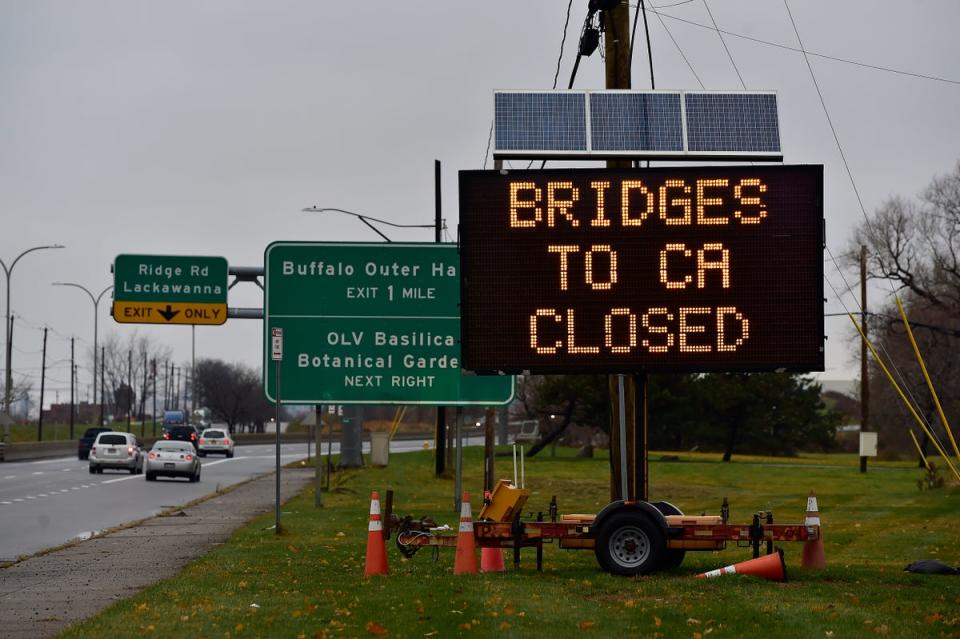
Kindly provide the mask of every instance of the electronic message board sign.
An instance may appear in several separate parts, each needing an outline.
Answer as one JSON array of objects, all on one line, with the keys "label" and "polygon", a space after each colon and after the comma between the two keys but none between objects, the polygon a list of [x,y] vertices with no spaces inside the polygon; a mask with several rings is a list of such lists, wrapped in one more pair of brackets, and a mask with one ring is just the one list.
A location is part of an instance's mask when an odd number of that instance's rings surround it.
[{"label": "electronic message board sign", "polygon": [[649,371],[656,372],[823,371],[823,166],[799,166],[731,166],[630,169],[571,169],[536,171],[461,171],[459,180],[462,289],[462,355],[464,369],[480,371],[560,373]]}]

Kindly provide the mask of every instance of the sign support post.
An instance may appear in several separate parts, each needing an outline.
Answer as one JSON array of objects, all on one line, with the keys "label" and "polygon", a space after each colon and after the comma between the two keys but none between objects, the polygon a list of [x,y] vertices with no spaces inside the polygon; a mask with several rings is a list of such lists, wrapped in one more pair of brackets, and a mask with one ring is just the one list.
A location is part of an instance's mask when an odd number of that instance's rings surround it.
[{"label": "sign support post", "polygon": [[275,402],[276,410],[276,486],[275,509],[275,534],[279,535],[281,531],[281,484],[281,440],[280,436],[281,416],[281,368],[283,353],[283,329],[274,327],[272,331],[272,358],[275,362],[276,370],[276,398]]}]

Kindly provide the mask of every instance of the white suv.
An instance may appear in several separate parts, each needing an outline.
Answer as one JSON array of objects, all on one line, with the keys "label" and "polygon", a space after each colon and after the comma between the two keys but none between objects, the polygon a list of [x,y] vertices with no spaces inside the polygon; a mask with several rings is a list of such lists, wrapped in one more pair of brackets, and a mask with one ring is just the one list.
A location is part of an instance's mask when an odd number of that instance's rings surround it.
[{"label": "white suv", "polygon": [[200,436],[198,446],[198,455],[202,457],[212,453],[223,454],[228,458],[232,458],[234,454],[234,443],[228,431],[222,428],[208,428],[203,431]]},{"label": "white suv", "polygon": [[143,458],[142,447],[136,436],[130,433],[116,432],[103,432],[98,435],[90,449],[89,458],[89,470],[91,474],[102,473],[104,468],[127,469],[132,474],[140,474],[143,470]]}]

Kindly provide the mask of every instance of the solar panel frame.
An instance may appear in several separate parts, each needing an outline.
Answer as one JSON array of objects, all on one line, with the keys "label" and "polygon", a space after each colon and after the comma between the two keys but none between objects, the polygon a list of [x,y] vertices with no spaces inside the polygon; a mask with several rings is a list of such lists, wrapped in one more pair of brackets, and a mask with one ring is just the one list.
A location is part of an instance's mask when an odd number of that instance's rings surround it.
[{"label": "solar panel frame", "polygon": [[[561,91],[557,90],[543,91],[511,90],[512,91],[494,91],[494,123],[493,138],[495,155],[520,153],[517,157],[545,157],[572,154],[579,156],[589,152],[588,115],[588,99],[584,92],[574,91]],[[497,109],[499,96],[514,96],[516,95],[541,96],[553,96],[571,98],[573,103],[579,101],[583,109],[582,114],[582,122],[580,131],[583,135],[583,142],[582,149],[570,148],[548,148],[544,146],[537,148],[504,148],[500,146],[502,126],[500,124],[501,117]],[[531,139],[538,137],[537,131],[527,131],[524,136]],[[504,137],[508,136],[505,132]]]},{"label": "solar panel frame", "polygon": [[[684,112],[684,121],[687,129],[685,136],[690,154],[709,153],[715,155],[731,155],[738,158],[744,153],[757,154],[772,154],[782,157],[782,151],[780,129],[779,106],[776,92],[768,91],[739,91],[735,92],[699,90],[682,92],[682,100]],[[773,122],[765,128],[760,118],[754,118],[749,123],[753,125],[749,130],[753,137],[757,137],[767,131],[772,131],[776,137],[773,149],[766,149],[756,148],[748,149],[743,145],[736,149],[723,149],[718,147],[723,145],[714,145],[702,150],[693,147],[700,146],[691,142],[691,139],[696,140],[697,131],[691,132],[691,123],[699,115],[695,112],[691,113],[688,102],[689,97],[706,96],[729,97],[733,100],[746,97],[754,97],[758,98],[769,97],[773,108],[760,116],[767,116],[772,115]],[[735,127],[722,128],[721,138],[729,139],[735,135]],[[711,115],[717,115],[716,106],[707,112]],[[717,114],[718,118],[724,117]]]},{"label": "solar panel frame", "polygon": [[[678,161],[726,161],[741,160],[782,162],[783,158],[781,143],[779,110],[776,91],[674,91],[668,90],[646,91],[616,90],[590,91],[542,90],[538,91],[520,90],[496,90],[494,94],[493,156],[495,161],[515,159],[590,159],[594,160],[611,159],[654,159]],[[649,95],[660,96],[665,95],[678,96],[680,115],[682,150],[613,149],[594,149],[594,119],[592,111],[591,98],[593,94],[601,95],[618,94]],[[729,150],[719,149],[699,150],[690,148],[690,136],[689,115],[687,111],[687,94],[696,95],[741,96],[745,95],[772,96],[774,121],[773,125],[778,147],[776,151],[754,150]],[[497,106],[497,96],[504,94],[561,94],[569,96],[582,96],[584,111],[583,131],[585,144],[580,149],[562,148],[502,148],[499,144],[499,132]]]},{"label": "solar panel frame", "polygon": [[[590,110],[589,116],[591,149],[592,153],[615,152],[634,152],[681,153],[685,150],[681,105],[683,100],[681,94],[675,91],[652,91],[606,90],[606,91],[586,91]],[[635,123],[639,128],[634,135],[652,140],[643,145],[632,145],[624,144],[617,146],[601,139],[615,133],[620,133],[629,139],[631,133],[622,131]],[[604,112],[594,107],[607,100],[620,117],[621,121],[604,122]],[[661,144],[666,141],[661,136],[666,133],[674,138],[672,148]],[[662,98],[674,98],[675,105],[665,105]],[[641,104],[632,104],[624,98],[636,97]],[[646,120],[639,118],[636,109],[642,109]],[[675,113],[676,122],[666,122],[667,118]],[[637,118],[636,123],[627,118]],[[666,127],[677,127],[671,131]],[[613,106],[616,101],[619,105]]]}]

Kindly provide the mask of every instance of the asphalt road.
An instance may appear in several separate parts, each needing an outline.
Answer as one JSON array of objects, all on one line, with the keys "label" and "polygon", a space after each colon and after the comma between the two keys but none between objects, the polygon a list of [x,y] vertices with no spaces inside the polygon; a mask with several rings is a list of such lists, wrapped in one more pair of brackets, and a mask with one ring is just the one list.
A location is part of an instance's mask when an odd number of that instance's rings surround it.
[{"label": "asphalt road", "polygon": [[[90,475],[87,460],[78,460],[75,456],[37,461],[0,464],[0,561],[8,561],[74,540],[91,536],[95,532],[152,516],[167,508],[179,506],[223,488],[275,469],[275,446],[269,445],[238,446],[232,459],[217,456],[202,458],[201,482],[191,483],[185,479],[158,478],[156,482],[146,482],[143,475],[131,475],[125,471],[105,470],[103,474]],[[306,444],[283,444],[280,457],[284,464],[306,456]],[[392,441],[391,454],[422,449],[424,440]],[[333,454],[339,454],[339,444],[333,443]],[[364,453],[370,446],[364,443]]]}]

